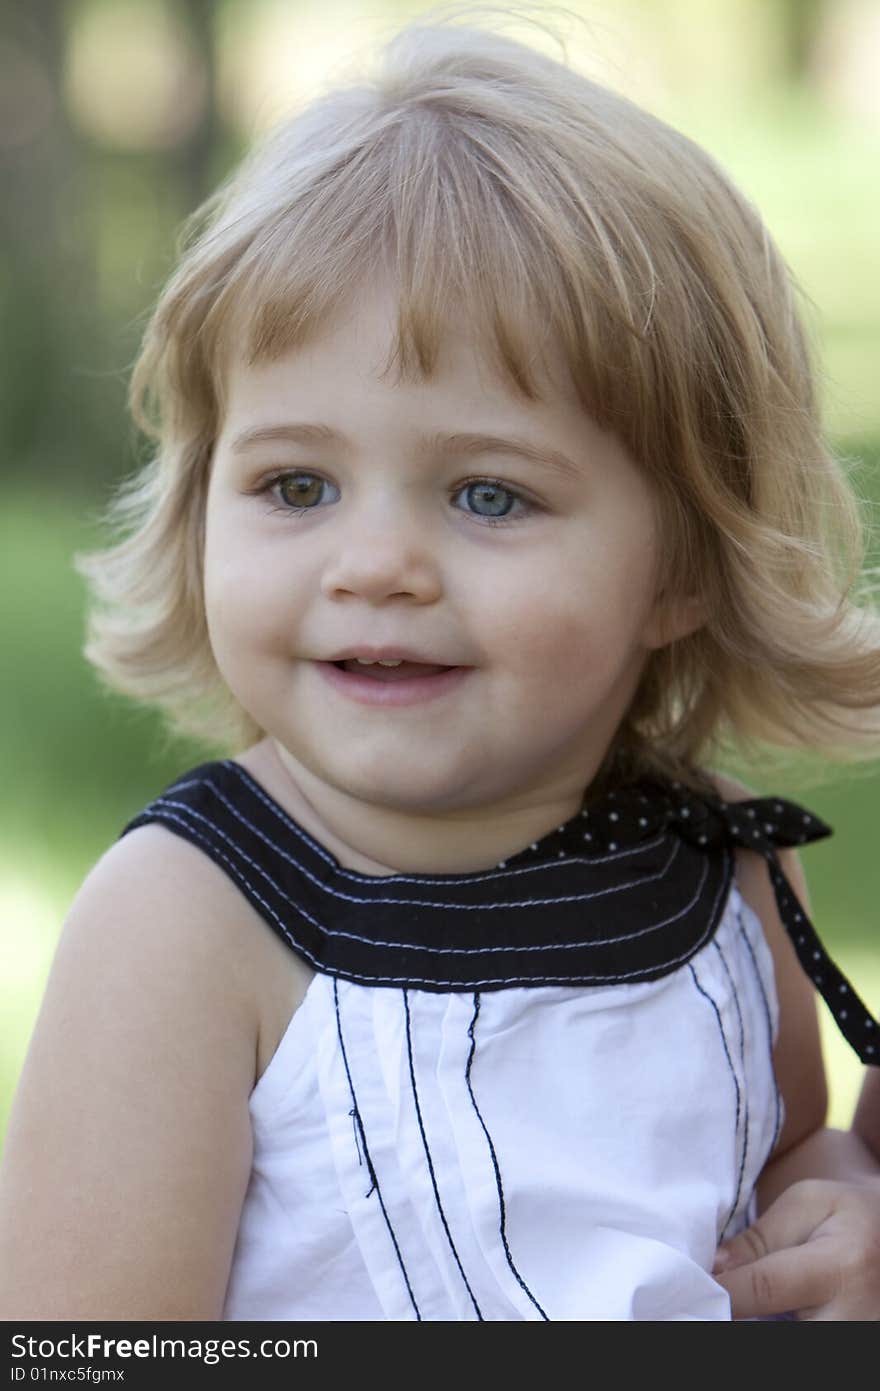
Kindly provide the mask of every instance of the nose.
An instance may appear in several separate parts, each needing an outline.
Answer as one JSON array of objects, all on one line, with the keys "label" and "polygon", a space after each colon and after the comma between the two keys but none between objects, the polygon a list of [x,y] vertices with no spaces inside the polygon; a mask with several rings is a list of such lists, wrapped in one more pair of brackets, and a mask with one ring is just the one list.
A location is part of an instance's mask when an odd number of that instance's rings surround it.
[{"label": "nose", "polygon": [[417,604],[436,602],[442,591],[439,560],[423,523],[419,523],[405,507],[386,507],[370,518],[363,514],[352,516],[344,532],[338,530],[333,539],[334,550],[325,568],[322,580],[322,592],[326,597],[338,599],[355,596],[372,604],[381,604],[395,598]]}]

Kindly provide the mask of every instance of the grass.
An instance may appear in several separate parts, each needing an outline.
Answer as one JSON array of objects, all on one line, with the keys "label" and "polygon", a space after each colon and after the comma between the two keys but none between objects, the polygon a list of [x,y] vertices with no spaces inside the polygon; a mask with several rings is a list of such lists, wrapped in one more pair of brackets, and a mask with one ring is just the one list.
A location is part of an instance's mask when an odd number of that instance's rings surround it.
[{"label": "grass", "polygon": [[85,502],[52,490],[7,491],[0,517],[0,636],[9,675],[0,693],[0,870],[0,1127],[2,1131],[61,922],[79,883],[131,816],[185,764],[197,761],[202,752],[183,745],[174,753],[165,748],[156,717],[100,693],[80,654],[83,637],[83,591],[71,568],[72,552],[91,543],[93,536]]}]

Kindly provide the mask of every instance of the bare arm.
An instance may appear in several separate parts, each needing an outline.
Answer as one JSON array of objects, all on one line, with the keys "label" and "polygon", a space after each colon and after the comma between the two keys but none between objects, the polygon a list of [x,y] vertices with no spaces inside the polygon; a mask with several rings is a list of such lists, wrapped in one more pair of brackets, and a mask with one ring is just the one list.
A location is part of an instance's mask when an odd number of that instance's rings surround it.
[{"label": "bare arm", "polygon": [[[866,1079],[856,1127],[849,1133],[824,1128],[826,1096],[814,995],[779,918],[766,869],[750,854],[744,870],[739,866],[744,896],[760,917],[774,958],[781,1022],[774,1062],[787,1114],[782,1136],[758,1184],[759,1217],[752,1227],[721,1247],[715,1276],[730,1292],[734,1318],[752,1318],[794,1312],[802,1319],[880,1319],[880,1164],[868,1145],[880,1135],[880,1081]],[[809,913],[807,886],[795,852],[780,853],[781,863],[797,895]]]},{"label": "bare arm", "polygon": [[253,1085],[258,1029],[256,1003],[247,984],[246,944],[221,875],[197,850],[157,825],[134,830],[110,849],[85,881],[64,926],[14,1104],[0,1177],[0,1318],[62,1320],[80,1318],[213,1320],[220,1316],[251,1159],[248,1098]]},{"label": "bare arm", "polygon": [[[827,1109],[827,1091],[814,986],[801,967],[781,918],[765,860],[757,852],[739,849],[736,855],[737,882],[744,900],[753,909],[761,924],[773,960],[780,1024],[774,1051],[774,1068],[785,1111],[785,1121],[770,1163],[775,1164],[825,1125]],[[808,886],[796,851],[783,849],[778,856],[780,865],[799,899],[809,913]],[[735,802],[755,795],[750,790],[729,778],[716,777],[715,781],[724,799]],[[763,1179],[758,1191],[761,1207],[770,1201]]]},{"label": "bare arm", "polygon": [[853,1123],[853,1131],[870,1151],[880,1167],[880,1068],[874,1067],[866,1071]]}]

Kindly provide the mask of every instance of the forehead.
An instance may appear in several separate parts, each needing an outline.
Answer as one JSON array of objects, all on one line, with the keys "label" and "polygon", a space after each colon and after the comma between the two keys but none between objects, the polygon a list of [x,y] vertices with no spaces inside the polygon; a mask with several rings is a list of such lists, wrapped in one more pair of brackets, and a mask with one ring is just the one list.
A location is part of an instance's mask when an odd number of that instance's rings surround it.
[{"label": "forehead", "polygon": [[621,440],[590,417],[567,378],[560,355],[534,353],[533,374],[542,394],[530,400],[500,371],[485,340],[465,316],[449,318],[438,335],[438,351],[430,373],[403,371],[396,357],[398,304],[393,294],[380,289],[347,302],[302,343],[267,361],[234,360],[229,366],[227,408],[218,443],[219,472],[238,471],[239,461],[266,458],[284,447],[311,461],[343,457],[360,463],[378,460],[407,468],[440,458],[481,461],[470,466],[491,469],[490,458],[518,461],[536,487],[565,485],[570,506],[585,488],[596,500],[601,489],[605,506],[629,515],[638,534],[652,533],[658,519],[654,489]]},{"label": "forehead", "polygon": [[452,307],[442,323],[432,324],[426,332],[433,360],[423,364],[402,349],[401,305],[394,290],[381,284],[348,298],[297,343],[271,355],[249,355],[241,349],[229,353],[223,372],[223,427],[244,417],[308,403],[345,416],[355,403],[381,402],[418,413],[434,401],[438,410],[450,409],[478,416],[500,415],[546,426],[566,420],[574,427],[588,420],[563,356],[537,334],[529,361],[529,390],[524,390],[499,358],[499,349],[493,335],[464,312]]}]

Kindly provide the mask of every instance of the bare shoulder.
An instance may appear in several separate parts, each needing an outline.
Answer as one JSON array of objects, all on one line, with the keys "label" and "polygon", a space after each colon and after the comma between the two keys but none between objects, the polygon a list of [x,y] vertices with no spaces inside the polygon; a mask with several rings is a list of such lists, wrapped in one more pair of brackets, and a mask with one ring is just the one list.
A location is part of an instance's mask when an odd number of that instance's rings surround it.
[{"label": "bare shoulder", "polygon": [[161,986],[152,995],[159,1000],[171,990],[179,992],[179,1005],[221,989],[231,1013],[245,1034],[254,1034],[254,1000],[240,972],[249,947],[235,908],[235,892],[217,868],[197,849],[159,824],[146,824],[128,833],[107,850],[87,875],[73,901],[62,928],[50,978],[63,974],[68,983],[80,980],[99,962],[101,983],[131,992],[152,983]]},{"label": "bare shoulder", "polygon": [[248,1103],[257,1067],[261,1021],[259,990],[269,960],[260,954],[269,931],[248,921],[249,906],[200,851],[157,824],[131,831],[107,851],[82,884],[64,923],[10,1118],[0,1180],[0,1318],[217,1319],[220,1315],[251,1163],[252,1141]]},{"label": "bare shoulder", "polygon": [[81,891],[83,895],[95,879],[94,890],[103,898],[112,897],[121,880],[150,912],[151,931],[164,922],[172,935],[166,946],[171,953],[178,946],[194,953],[206,972],[214,973],[228,1003],[234,1004],[254,1040],[253,1085],[259,1079],[271,1059],[314,974],[306,962],[283,943],[234,884],[211,859],[194,846],[156,822],[135,829],[111,847]]},{"label": "bare shoulder", "polygon": [[113,978],[121,990],[133,986],[143,971],[161,971],[166,989],[178,979],[182,1010],[212,992],[223,995],[227,1024],[236,1023],[255,1055],[259,1024],[259,973],[253,968],[263,936],[261,920],[219,868],[198,849],[157,822],[136,828],[113,844],[90,871],[73,901],[59,940],[55,963],[70,976],[82,975],[99,956],[104,979]]},{"label": "bare shoulder", "polygon": [[756,795],[754,791],[739,781],[728,776],[710,770],[708,775],[722,799],[726,801],[739,801],[748,799]]},{"label": "bare shoulder", "polygon": [[[781,1023],[774,1056],[778,1084],[785,1102],[786,1119],[776,1152],[780,1154],[824,1122],[827,1106],[827,1092],[821,1051],[815,991],[799,962],[779,912],[774,890],[764,858],[754,851],[739,847],[736,852],[736,880],[741,897],[758,918],[773,960]],[[777,851],[779,864],[801,904],[809,915],[810,905],[806,879],[797,850],[784,848]],[[731,802],[747,800],[760,794],[729,776],[712,773],[711,778],[723,800]]]}]

